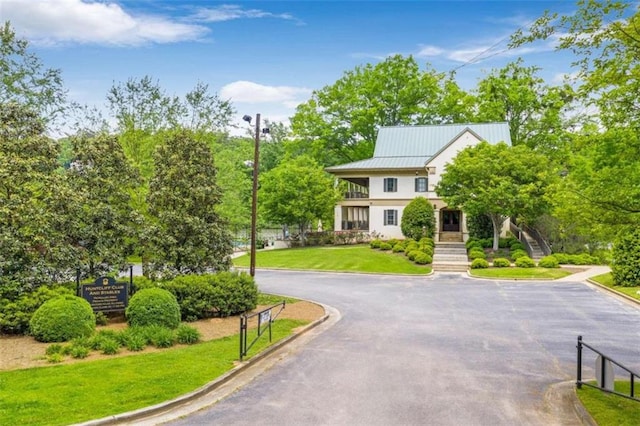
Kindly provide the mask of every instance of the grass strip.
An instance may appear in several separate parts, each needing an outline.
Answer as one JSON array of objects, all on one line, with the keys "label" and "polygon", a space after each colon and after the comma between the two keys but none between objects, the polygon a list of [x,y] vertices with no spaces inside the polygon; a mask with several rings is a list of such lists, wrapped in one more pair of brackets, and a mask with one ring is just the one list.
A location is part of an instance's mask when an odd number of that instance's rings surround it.
[{"label": "grass strip", "polygon": [[571,275],[571,273],[565,270],[558,268],[542,268],[538,267],[532,268],[525,268],[509,267],[507,268],[498,268],[476,269],[470,270],[470,274],[473,276],[486,278],[509,279],[556,279]]},{"label": "grass strip", "polygon": [[612,274],[609,272],[591,278],[593,281],[634,298],[640,300],[640,287],[636,286],[631,287],[621,286],[616,286],[614,283]]},{"label": "grass strip", "polygon": [[[239,356],[239,336],[235,335],[190,346],[158,352],[83,363],[0,372],[0,424],[61,425],[86,421],[150,406],[182,395],[198,388],[231,370]],[[252,348],[246,359],[254,356],[272,344],[290,335],[293,329],[307,323],[299,320],[279,319],[272,324],[273,341],[269,344],[268,335],[263,335]],[[249,342],[253,338],[249,332]]]},{"label": "grass strip", "polygon": [[[418,265],[412,262],[401,253],[395,254],[372,249],[367,245],[357,245],[353,246],[332,246],[259,251],[256,254],[256,267],[309,270],[355,272],[368,273],[408,274],[426,274],[432,271],[429,266]],[[234,265],[240,267],[249,267],[250,260],[248,254],[234,259]]]},{"label": "grass strip", "polygon": [[[640,402],[631,400],[620,396],[608,393],[586,386],[582,386],[582,388],[576,390],[578,396],[584,406],[599,426],[624,426],[622,425],[634,426],[640,424]],[[629,381],[616,381],[614,387],[616,391],[628,394],[630,387]],[[640,385],[636,385],[637,390]]]}]

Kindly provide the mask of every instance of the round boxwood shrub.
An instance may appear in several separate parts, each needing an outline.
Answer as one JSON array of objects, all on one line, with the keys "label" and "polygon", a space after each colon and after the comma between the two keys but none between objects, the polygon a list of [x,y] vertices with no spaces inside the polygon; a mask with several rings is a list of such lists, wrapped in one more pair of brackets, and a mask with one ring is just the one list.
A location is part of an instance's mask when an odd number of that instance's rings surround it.
[{"label": "round boxwood shrub", "polygon": [[612,271],[613,280],[616,285],[623,286],[640,286],[640,228],[636,228],[623,233],[616,239],[613,249],[613,262],[611,267]]},{"label": "round boxwood shrub", "polygon": [[484,259],[480,258],[475,258],[471,264],[471,269],[484,269],[489,267],[489,266],[488,262]]},{"label": "round boxwood shrub", "polygon": [[527,256],[521,256],[523,257],[519,257],[515,262],[516,267],[524,268],[532,268],[536,266],[535,261]]},{"label": "round boxwood shrub", "polygon": [[404,252],[404,248],[402,244],[401,243],[397,243],[399,244],[394,245],[392,249],[393,253],[400,253]]},{"label": "round boxwood shrub", "polygon": [[423,253],[419,250],[415,249],[417,250],[412,250],[407,253],[408,260],[415,261],[416,256],[417,256]]},{"label": "round boxwood shrub", "polygon": [[493,266],[499,268],[505,267],[509,267],[511,264],[509,260],[505,258],[495,258],[493,261]]},{"label": "round boxwood shrub", "polygon": [[58,342],[67,341],[76,338],[89,336],[95,331],[96,321],[95,315],[89,303],[82,298],[71,295],[65,295],[48,300],[37,309],[30,321],[30,332],[36,340],[43,342]]},{"label": "round boxwood shrub", "polygon": [[149,288],[138,291],[130,300],[125,313],[129,326],[137,326],[158,325],[169,328],[176,328],[180,323],[180,307],[174,295],[170,292],[166,290],[158,288]]},{"label": "round boxwood shrub", "polygon": [[551,255],[542,258],[539,262],[538,266],[545,268],[558,268],[559,264],[558,260],[555,256]]},{"label": "round boxwood shrub", "polygon": [[380,250],[387,251],[392,249],[392,245],[386,242],[382,242],[380,245]]},{"label": "round boxwood shrub", "polygon": [[414,262],[418,264],[428,264],[432,263],[432,257],[429,255],[423,252],[418,252],[414,258]]},{"label": "round boxwood shrub", "polygon": [[429,201],[423,197],[417,197],[407,204],[404,208],[400,225],[402,233],[405,237],[417,240],[425,236],[430,237],[434,235],[435,231],[435,216],[433,207]]},{"label": "round boxwood shrub", "polygon": [[511,253],[511,257],[514,261],[521,257],[528,256],[528,254],[526,251],[522,250],[516,250]]},{"label": "round boxwood shrub", "polygon": [[480,249],[473,249],[469,251],[468,257],[473,260],[478,259],[486,259],[486,255],[484,251]]},{"label": "round boxwood shrub", "polygon": [[517,240],[515,240],[510,246],[510,250],[513,251],[521,250],[526,251],[526,247],[522,243]]},{"label": "round boxwood shrub", "polygon": [[406,256],[412,251],[414,251],[419,250],[419,246],[417,242],[409,242],[411,243],[407,244],[404,251]]},{"label": "round boxwood shrub", "polygon": [[375,239],[370,241],[370,246],[372,249],[376,249],[380,248],[382,241],[378,239]]}]

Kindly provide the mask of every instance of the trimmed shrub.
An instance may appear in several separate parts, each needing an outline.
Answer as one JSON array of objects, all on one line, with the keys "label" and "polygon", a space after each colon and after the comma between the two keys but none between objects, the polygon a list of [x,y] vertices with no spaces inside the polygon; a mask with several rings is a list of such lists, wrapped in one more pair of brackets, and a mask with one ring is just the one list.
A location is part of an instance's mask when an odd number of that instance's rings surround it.
[{"label": "trimmed shrub", "polygon": [[478,259],[486,259],[486,255],[484,251],[483,250],[474,248],[475,249],[470,250],[468,257],[473,260]]},{"label": "trimmed shrub", "polygon": [[482,247],[482,244],[478,238],[470,238],[465,242],[465,246],[467,250],[470,250],[472,246],[475,246]]},{"label": "trimmed shrub", "polygon": [[404,252],[404,248],[402,244],[400,243],[399,243],[394,246],[393,245],[392,252],[395,253],[402,253]]},{"label": "trimmed shrub", "polygon": [[370,248],[375,249],[379,249],[382,242],[382,241],[378,239],[373,239],[375,240],[371,240],[369,246],[370,244]]},{"label": "trimmed shrub", "polygon": [[100,344],[99,350],[106,355],[113,355],[119,353],[120,344],[117,340],[110,338],[103,338]]},{"label": "trimmed shrub", "polygon": [[159,348],[166,348],[170,347],[174,345],[176,340],[175,338],[174,331],[168,328],[162,327],[154,329],[154,332],[151,336],[151,343],[155,346]]},{"label": "trimmed shrub", "polygon": [[615,285],[630,287],[633,286],[640,286],[640,227],[619,235],[614,244],[613,251],[613,262],[611,266],[613,279]]},{"label": "trimmed shrub", "polygon": [[435,215],[433,207],[429,201],[423,197],[415,197],[403,210],[402,217],[400,225],[402,233],[405,237],[417,240],[425,236],[432,237],[435,232]]},{"label": "trimmed shrub", "polygon": [[520,256],[515,262],[516,267],[523,268],[532,268],[536,266],[535,261],[527,256]]},{"label": "trimmed shrub", "polygon": [[161,283],[162,287],[172,293],[178,301],[183,320],[190,321],[210,317],[216,314],[223,317],[248,311],[256,307],[258,298],[258,290],[254,279],[246,273],[228,272],[222,272],[217,274],[187,275],[177,277],[172,281]]},{"label": "trimmed shrub", "polygon": [[176,339],[178,343],[183,344],[193,344],[198,342],[201,338],[201,334],[198,329],[184,324],[181,324],[176,330]]},{"label": "trimmed shrub", "polygon": [[523,250],[521,251],[526,251],[526,247],[520,241],[516,240],[510,245],[510,250],[512,251]]},{"label": "trimmed shrub", "polygon": [[489,263],[484,259],[480,258],[476,258],[471,264],[471,269],[484,269],[489,267]]},{"label": "trimmed shrub", "polygon": [[69,353],[73,358],[80,359],[86,358],[89,354],[89,348],[83,346],[79,346],[73,345],[70,348]]},{"label": "trimmed shrub", "polygon": [[75,296],[67,295],[55,298],[46,302],[36,310],[30,322],[30,332],[36,340],[43,342],[60,342],[91,335],[95,329],[96,321],[93,311],[89,303],[82,298]]},{"label": "trimmed shrub", "polygon": [[428,264],[432,263],[432,257],[429,255],[423,252],[418,252],[414,258],[414,262],[418,264]]},{"label": "trimmed shrub", "polygon": [[135,326],[158,325],[169,328],[176,328],[180,322],[180,307],[174,295],[169,291],[159,288],[148,288],[139,291],[131,298],[125,312],[126,318],[130,326]]},{"label": "trimmed shrub", "polygon": [[415,260],[418,255],[422,254],[424,253],[419,250],[413,250],[407,253],[407,255],[408,259],[412,261],[416,261]]},{"label": "trimmed shrub", "polygon": [[401,242],[401,243],[406,250],[406,247],[413,243],[417,243],[414,239],[410,238],[406,238],[406,239]]},{"label": "trimmed shrub", "polygon": [[493,261],[493,266],[499,268],[506,267],[510,267],[511,265],[510,261],[508,259],[504,258],[495,258]]},{"label": "trimmed shrub", "polygon": [[399,243],[400,241],[396,239],[391,239],[386,242],[392,247]]},{"label": "trimmed shrub", "polygon": [[387,251],[392,249],[392,247],[390,243],[386,242],[382,242],[380,245],[380,250]]},{"label": "trimmed shrub", "polygon": [[425,247],[429,247],[433,248],[435,247],[435,243],[433,238],[429,237],[424,237],[419,240],[419,245],[421,248]]},{"label": "trimmed shrub", "polygon": [[0,298],[0,332],[7,334],[26,334],[29,330],[29,323],[35,311],[47,301],[60,296],[67,295],[74,295],[73,290],[64,286],[49,286],[43,285],[33,292],[22,295],[14,301]]},{"label": "trimmed shrub", "polygon": [[558,260],[559,264],[569,264],[569,255],[565,253],[553,253],[552,255]]},{"label": "trimmed shrub", "polygon": [[528,254],[526,251],[522,250],[516,250],[511,253],[511,259],[515,260],[514,261],[521,257],[528,256]]},{"label": "trimmed shrub", "polygon": [[557,268],[559,267],[559,263],[556,257],[552,255],[551,255],[543,257],[539,262],[538,265],[539,266],[543,268]]},{"label": "trimmed shrub", "polygon": [[511,245],[515,243],[520,242],[518,240],[513,237],[502,237],[500,238],[499,239],[499,248],[510,248]]},{"label": "trimmed shrub", "polygon": [[480,242],[483,248],[492,248],[493,246],[493,238],[486,238],[481,240],[480,241]]},{"label": "trimmed shrub", "polygon": [[419,246],[417,242],[412,242],[408,244],[407,245],[405,248],[405,255],[408,255],[412,251],[414,251],[419,250]]}]

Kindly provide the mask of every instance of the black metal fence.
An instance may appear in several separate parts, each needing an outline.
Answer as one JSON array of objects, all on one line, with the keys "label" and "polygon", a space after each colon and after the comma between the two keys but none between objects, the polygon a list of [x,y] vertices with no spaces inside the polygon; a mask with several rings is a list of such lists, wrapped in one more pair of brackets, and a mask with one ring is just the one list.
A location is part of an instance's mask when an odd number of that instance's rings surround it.
[{"label": "black metal fence", "polygon": [[[577,372],[576,387],[580,389],[582,385],[593,387],[602,391],[614,394],[640,402],[640,398],[637,397],[635,388],[637,380],[640,376],[628,368],[584,342],[583,343],[582,336],[578,336],[577,345]],[[583,380],[584,349],[587,349],[597,356],[595,360],[595,374],[596,384],[592,383],[593,380],[587,381]],[[615,389],[615,380],[616,376],[614,368],[621,371],[625,372],[617,377],[627,377],[629,381],[629,392],[625,393]]]},{"label": "black metal fence", "polygon": [[[270,343],[272,340],[272,324],[285,307],[285,301],[283,301],[261,311],[250,314],[245,314],[240,317],[240,361],[242,361],[244,357],[261,336],[268,330],[269,338]],[[249,329],[256,329],[256,335],[250,343],[248,340]],[[280,308],[277,312],[273,312],[276,308]]]}]

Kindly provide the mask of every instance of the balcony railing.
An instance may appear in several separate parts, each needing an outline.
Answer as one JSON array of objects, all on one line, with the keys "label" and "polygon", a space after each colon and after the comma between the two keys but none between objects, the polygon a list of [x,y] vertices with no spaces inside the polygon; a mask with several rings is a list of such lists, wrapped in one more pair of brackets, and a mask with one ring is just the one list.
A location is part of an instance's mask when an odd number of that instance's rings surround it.
[{"label": "balcony railing", "polygon": [[342,230],[355,230],[368,231],[369,229],[369,223],[364,221],[342,221]]},{"label": "balcony railing", "polygon": [[344,193],[346,194],[344,195],[345,199],[367,199],[369,198],[369,194],[365,192],[357,191],[349,191]]}]

